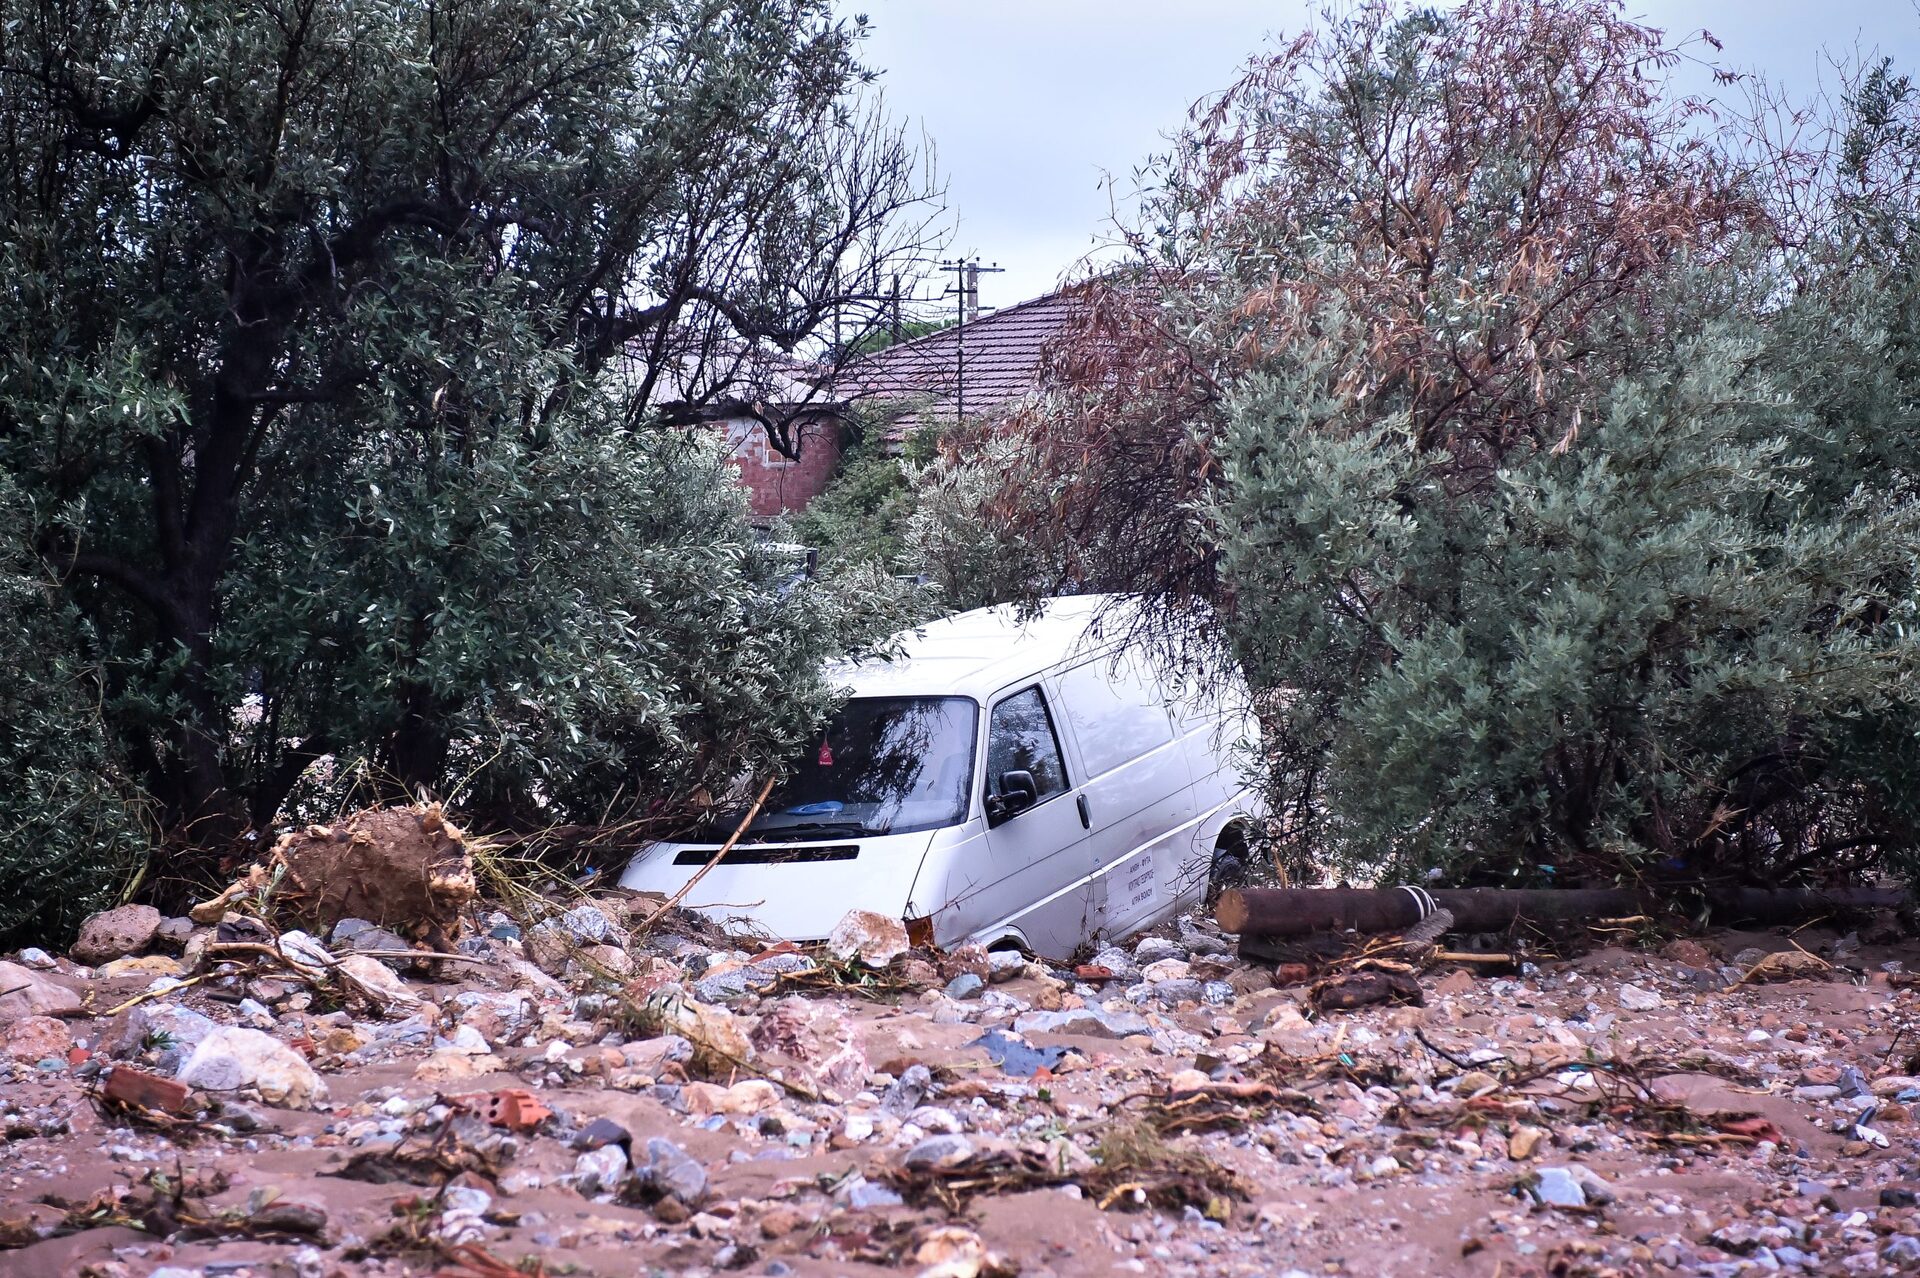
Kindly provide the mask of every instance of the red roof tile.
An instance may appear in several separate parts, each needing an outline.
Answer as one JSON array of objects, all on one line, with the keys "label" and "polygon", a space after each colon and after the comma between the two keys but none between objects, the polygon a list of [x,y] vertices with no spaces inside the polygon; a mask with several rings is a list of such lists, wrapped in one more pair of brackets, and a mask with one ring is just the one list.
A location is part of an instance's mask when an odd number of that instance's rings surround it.
[{"label": "red roof tile", "polygon": [[1043,347],[1061,329],[1072,305],[1066,294],[1054,293],[993,312],[970,322],[885,349],[847,366],[835,380],[834,398],[849,402],[923,402],[889,428],[889,438],[897,440],[920,425],[953,421],[960,413],[970,417],[1005,409],[1034,390]]}]

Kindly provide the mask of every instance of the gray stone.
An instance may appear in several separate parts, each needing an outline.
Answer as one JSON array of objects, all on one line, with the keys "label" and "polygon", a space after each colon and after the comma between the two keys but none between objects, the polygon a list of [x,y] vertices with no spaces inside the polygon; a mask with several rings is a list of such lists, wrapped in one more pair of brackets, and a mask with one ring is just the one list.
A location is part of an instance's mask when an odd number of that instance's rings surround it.
[{"label": "gray stone", "polygon": [[628,942],[627,935],[607,913],[594,904],[585,903],[554,917],[542,921],[527,932],[525,940],[527,951],[537,965],[550,971],[557,971],[575,949],[591,945],[610,944],[625,947]]},{"label": "gray stone", "polygon": [[975,973],[962,973],[949,982],[944,991],[947,997],[957,1000],[964,1000],[978,997],[985,987],[985,982]]},{"label": "gray stone", "polygon": [[965,1125],[961,1119],[949,1109],[924,1104],[907,1116],[906,1122],[930,1134],[954,1134],[964,1130]]},{"label": "gray stone", "polygon": [[1090,961],[1092,965],[1103,967],[1114,974],[1116,978],[1126,980],[1138,979],[1139,967],[1128,952],[1117,947],[1109,946],[1096,953]]},{"label": "gray stone", "polygon": [[449,1185],[440,1194],[441,1205],[448,1210],[464,1211],[480,1216],[492,1208],[493,1197],[486,1191],[473,1186]]},{"label": "gray stone", "polygon": [[478,1056],[488,1054],[493,1049],[483,1035],[472,1026],[464,1023],[459,1025],[445,1038],[436,1039],[434,1045],[436,1049],[450,1049],[470,1055]]},{"label": "gray stone", "polygon": [[1139,941],[1134,947],[1133,956],[1136,963],[1141,966],[1168,959],[1186,959],[1189,953],[1186,947],[1170,940],[1156,937],[1147,937]]},{"label": "gray stone", "polygon": [[987,956],[989,965],[989,980],[994,983],[1010,980],[1022,974],[1028,965],[1028,961],[1024,955],[1015,950],[995,950],[989,952]]},{"label": "gray stone", "polygon": [[[335,948],[345,952],[390,951],[406,951],[413,948],[404,938],[364,919],[340,919],[329,936]],[[388,965],[398,965],[411,961],[404,958],[382,958]]]},{"label": "gray stone", "polygon": [[1537,1200],[1548,1205],[1564,1207],[1581,1207],[1587,1204],[1587,1196],[1579,1181],[1567,1167],[1543,1167],[1538,1172],[1531,1191]]},{"label": "gray stone", "polygon": [[881,1100],[880,1109],[891,1117],[903,1119],[920,1106],[932,1086],[930,1071],[925,1065],[916,1063],[908,1067],[887,1089]]},{"label": "gray stone", "polygon": [[1763,1244],[1763,1235],[1757,1226],[1745,1221],[1731,1221],[1713,1230],[1708,1236],[1707,1241],[1727,1252],[1737,1255],[1751,1254]]},{"label": "gray stone", "polygon": [[1883,1248],[1881,1252],[1882,1259],[1890,1264],[1907,1265],[1920,1260],[1920,1239],[1910,1235],[1899,1235],[1892,1238]]},{"label": "gray stone", "polygon": [[1132,1012],[1110,1012],[1102,1008],[1090,1007],[1054,1012],[1046,1011],[1030,1012],[1017,1018],[1013,1028],[1019,1034],[1048,1033],[1074,1034],[1095,1037],[1118,1038],[1151,1033],[1151,1027],[1144,1017]]},{"label": "gray stone", "polygon": [[430,1016],[423,1014],[375,1027],[373,1042],[383,1046],[405,1045],[410,1046],[429,1046],[436,1038],[435,1021]]},{"label": "gray stone", "polygon": [[778,984],[778,974],[755,966],[747,966],[729,970],[715,975],[702,977],[689,986],[690,993],[702,1003],[723,1003],[742,998],[749,994],[769,989]]},{"label": "gray stone", "polygon": [[857,1173],[841,1183],[834,1195],[852,1209],[861,1210],[904,1205],[899,1194],[884,1186],[875,1184]]},{"label": "gray stone", "polygon": [[697,1206],[707,1191],[707,1176],[703,1166],[675,1144],[662,1138],[650,1138],[646,1145],[646,1160],[636,1168],[636,1176],[643,1183],[657,1192],[677,1198],[690,1207]]},{"label": "gray stone", "polygon": [[583,1196],[591,1196],[616,1190],[624,1180],[629,1169],[629,1161],[625,1149],[617,1144],[606,1144],[578,1155],[574,1168],[578,1189]]},{"label": "gray stone", "polygon": [[316,1237],[324,1234],[328,1220],[328,1214],[324,1208],[316,1204],[280,1199],[262,1206],[248,1217],[248,1227],[252,1230],[268,1233],[292,1234]]},{"label": "gray stone", "polygon": [[1636,1012],[1657,1010],[1665,1006],[1664,1000],[1658,993],[1632,984],[1626,984],[1621,986],[1618,992],[1618,1000],[1623,1009]]},{"label": "gray stone", "polygon": [[36,970],[53,970],[57,963],[53,956],[41,949],[34,947],[29,947],[19,952],[19,963]]},{"label": "gray stone", "polygon": [[1597,1205],[1608,1205],[1615,1201],[1616,1196],[1609,1182],[1589,1166],[1575,1163],[1569,1169],[1570,1173],[1584,1192],[1588,1201]]},{"label": "gray stone", "polygon": [[974,1154],[974,1146],[968,1138],[959,1134],[940,1134],[927,1137],[910,1148],[902,1159],[904,1167],[919,1169],[944,1169],[966,1162]]},{"label": "gray stone", "polygon": [[1190,978],[1179,978],[1151,983],[1150,989],[1153,997],[1161,1003],[1170,1006],[1183,1002],[1198,1002],[1203,998],[1204,987],[1201,981]]},{"label": "gray stone", "polygon": [[188,1008],[168,1003],[148,1003],[139,1005],[127,1013],[112,1032],[110,1054],[118,1058],[131,1058],[152,1047],[155,1066],[168,1074],[174,1073],[200,1043],[220,1027],[213,1020]]},{"label": "gray stone", "polygon": [[812,959],[803,954],[783,953],[769,956],[749,965],[751,970],[778,975],[786,975],[797,974],[813,970],[816,965]]}]

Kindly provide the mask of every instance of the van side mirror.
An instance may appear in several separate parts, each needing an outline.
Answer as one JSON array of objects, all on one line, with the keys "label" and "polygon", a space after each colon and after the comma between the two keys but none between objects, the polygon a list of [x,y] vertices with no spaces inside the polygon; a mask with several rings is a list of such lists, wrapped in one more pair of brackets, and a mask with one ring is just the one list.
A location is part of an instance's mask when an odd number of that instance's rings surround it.
[{"label": "van side mirror", "polygon": [[1030,772],[1026,770],[1010,770],[1001,774],[997,794],[988,795],[986,808],[989,825],[997,825],[1036,805],[1038,798],[1037,786]]}]

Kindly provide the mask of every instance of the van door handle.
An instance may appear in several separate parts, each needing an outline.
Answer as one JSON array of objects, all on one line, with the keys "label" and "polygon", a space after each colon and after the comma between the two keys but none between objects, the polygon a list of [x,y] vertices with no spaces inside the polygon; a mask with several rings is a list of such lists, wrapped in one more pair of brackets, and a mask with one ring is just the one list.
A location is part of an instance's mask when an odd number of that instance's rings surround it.
[{"label": "van door handle", "polygon": [[1079,815],[1084,829],[1090,829],[1091,824],[1089,803],[1084,793],[1077,796],[1076,802]]}]

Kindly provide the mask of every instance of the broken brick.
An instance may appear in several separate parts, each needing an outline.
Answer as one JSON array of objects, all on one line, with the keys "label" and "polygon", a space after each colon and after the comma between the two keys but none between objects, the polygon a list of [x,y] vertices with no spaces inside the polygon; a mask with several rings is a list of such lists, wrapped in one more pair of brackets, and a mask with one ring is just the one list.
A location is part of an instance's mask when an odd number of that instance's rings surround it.
[{"label": "broken brick", "polygon": [[114,1068],[107,1074],[103,1089],[104,1096],[108,1099],[141,1108],[177,1114],[185,1112],[190,1089],[183,1083],[122,1065]]}]

